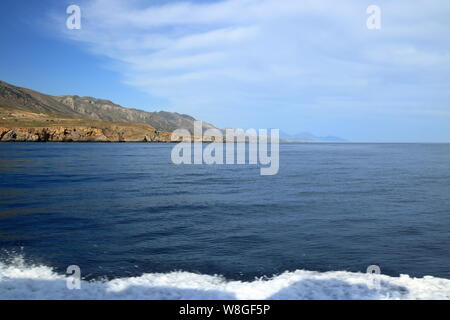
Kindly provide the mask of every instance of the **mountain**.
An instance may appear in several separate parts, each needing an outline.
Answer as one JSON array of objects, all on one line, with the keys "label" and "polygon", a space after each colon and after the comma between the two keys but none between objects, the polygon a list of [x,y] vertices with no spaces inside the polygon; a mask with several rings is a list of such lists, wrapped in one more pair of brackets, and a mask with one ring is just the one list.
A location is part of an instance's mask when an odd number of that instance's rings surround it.
[{"label": "mountain", "polygon": [[[90,97],[68,96],[57,96],[52,98],[66,107],[68,112],[74,112],[78,115],[87,118],[95,120],[116,121],[135,123],[145,123],[161,131],[166,131],[171,132],[177,129],[187,129],[192,132],[193,130],[193,124],[196,119],[188,115],[163,111],[155,112],[150,112],[134,109],[125,108],[108,100],[98,99]],[[203,128],[206,130],[215,127],[207,123],[203,122]]]},{"label": "mountain", "polygon": [[[83,118],[93,120],[112,121],[130,123],[141,123],[149,125],[159,131],[171,132],[177,129],[187,129],[192,132],[195,119],[187,115],[162,111],[158,112],[148,112],[140,110],[125,108],[108,100],[98,99],[90,97],[83,97],[66,95],[64,96],[53,96],[44,94],[28,89],[19,87],[0,81],[0,107],[5,107],[19,109],[23,111],[38,113],[46,113]],[[204,129],[215,128],[210,124],[203,122]]]},{"label": "mountain", "polygon": [[[25,88],[18,87],[0,80],[0,141],[80,141],[139,142],[170,142],[170,133],[177,129],[186,129],[192,132],[195,119],[188,115],[163,111],[151,112],[126,108],[108,100],[73,95],[53,96]],[[280,131],[281,142],[346,142],[342,138],[331,136],[319,137],[307,132],[291,135]],[[214,127],[213,125],[203,122],[203,131]],[[203,137],[204,141],[209,141],[211,137]]]},{"label": "mountain", "polygon": [[280,138],[285,141],[292,142],[346,142],[348,141],[344,139],[339,137],[333,136],[323,136],[325,137],[315,136],[314,134],[307,132],[303,132],[291,135],[292,134],[287,134],[286,132],[280,131]]},{"label": "mountain", "polygon": [[19,109],[23,111],[27,111],[37,113],[50,113],[55,114],[76,116],[78,114],[56,100],[51,96],[40,93],[29,89],[17,87],[2,81],[0,81],[0,107],[7,108]]}]

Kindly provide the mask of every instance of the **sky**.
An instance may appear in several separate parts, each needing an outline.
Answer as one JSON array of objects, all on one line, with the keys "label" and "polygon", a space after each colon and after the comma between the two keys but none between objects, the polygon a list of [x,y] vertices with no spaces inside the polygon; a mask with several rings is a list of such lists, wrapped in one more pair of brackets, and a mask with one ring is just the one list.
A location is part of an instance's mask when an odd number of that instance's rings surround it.
[{"label": "sky", "polygon": [[[222,128],[278,128],[288,133],[310,132],[319,136],[334,135],[356,142],[450,142],[450,2],[446,0],[341,0],[206,0],[174,1],[152,0],[42,0],[38,1],[2,0],[0,7],[0,79],[21,86],[56,95],[71,94],[108,99],[123,106],[150,111],[165,110],[188,114]],[[81,30],[68,30],[66,8],[73,3],[81,8]],[[381,28],[374,30],[367,27],[368,5],[377,5],[381,10]]]}]

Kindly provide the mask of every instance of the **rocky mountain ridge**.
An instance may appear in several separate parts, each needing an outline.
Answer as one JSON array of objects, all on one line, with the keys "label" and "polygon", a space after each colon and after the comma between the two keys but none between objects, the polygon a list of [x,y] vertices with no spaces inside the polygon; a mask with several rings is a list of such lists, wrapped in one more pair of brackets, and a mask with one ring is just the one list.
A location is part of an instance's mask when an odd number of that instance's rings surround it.
[{"label": "rocky mountain ridge", "polygon": [[[0,107],[7,107],[35,113],[46,113],[96,120],[110,121],[130,123],[141,123],[149,125],[159,131],[171,132],[177,129],[186,129],[192,132],[195,119],[191,116],[182,114],[162,111],[156,112],[150,112],[134,109],[125,108],[108,100],[89,97],[80,97],[75,95],[53,96],[45,94],[25,88],[18,87],[2,81],[0,81]],[[210,124],[203,122],[204,129],[215,128]]]}]

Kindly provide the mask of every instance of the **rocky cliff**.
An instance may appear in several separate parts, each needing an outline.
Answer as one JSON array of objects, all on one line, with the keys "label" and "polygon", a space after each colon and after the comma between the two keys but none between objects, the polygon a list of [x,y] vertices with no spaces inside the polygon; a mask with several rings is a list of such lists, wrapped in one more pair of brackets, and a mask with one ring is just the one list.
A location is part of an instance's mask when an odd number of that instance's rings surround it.
[{"label": "rocky cliff", "polygon": [[[28,89],[19,87],[0,81],[0,142],[28,141],[33,142],[171,142],[171,132],[177,129],[186,129],[192,132],[195,119],[187,115],[162,111],[158,112],[147,112],[139,110],[125,108],[110,101],[90,97],[68,96],[53,96],[44,94]],[[211,124],[203,123],[204,129],[214,128]],[[202,140],[201,136],[196,138]]]},{"label": "rocky cliff", "polygon": [[106,128],[90,127],[82,127],[58,127],[36,128],[6,128],[0,127],[0,141],[3,142],[170,142],[170,133],[164,133],[151,130],[134,130],[134,128],[130,128],[118,126],[114,126]]},{"label": "rocky cliff", "polygon": [[171,133],[157,130],[149,125],[141,124],[100,121],[89,120],[80,118],[70,117],[64,117],[53,114],[38,113],[26,112],[21,110],[8,108],[0,108],[0,142],[170,142]]}]

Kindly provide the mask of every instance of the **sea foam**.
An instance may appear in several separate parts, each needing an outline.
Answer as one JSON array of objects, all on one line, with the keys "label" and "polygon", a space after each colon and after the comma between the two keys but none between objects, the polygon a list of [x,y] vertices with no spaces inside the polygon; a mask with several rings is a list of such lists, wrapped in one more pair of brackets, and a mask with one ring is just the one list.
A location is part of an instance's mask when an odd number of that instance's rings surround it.
[{"label": "sea foam", "polygon": [[218,276],[204,275],[185,272],[157,273],[148,273],[138,277],[122,278],[106,281],[82,281],[80,290],[67,290],[67,279],[65,275],[58,274],[49,267],[41,265],[32,265],[24,263],[23,259],[18,258],[11,262],[5,263],[0,262],[0,299],[151,299],[189,299],[210,300],[235,299],[394,299],[450,299],[450,280],[428,276],[421,278],[413,278],[407,275],[396,277],[339,271],[329,272],[318,272],[299,270],[284,273],[268,279],[257,279],[250,282],[230,281]]}]

